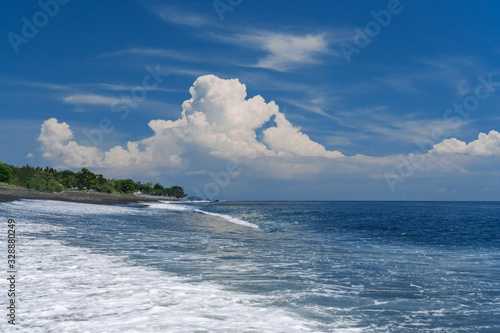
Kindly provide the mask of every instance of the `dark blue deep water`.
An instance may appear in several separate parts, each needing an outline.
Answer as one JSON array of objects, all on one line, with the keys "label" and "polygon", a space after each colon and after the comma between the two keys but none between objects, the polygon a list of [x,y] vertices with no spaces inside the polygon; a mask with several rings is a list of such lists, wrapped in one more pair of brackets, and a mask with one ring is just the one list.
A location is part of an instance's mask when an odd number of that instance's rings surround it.
[{"label": "dark blue deep water", "polygon": [[25,320],[19,328],[31,332],[65,331],[82,332],[97,329],[104,332],[456,332],[500,332],[500,203],[492,202],[270,202],[154,203],[123,206],[101,206],[45,201],[24,201],[0,204],[0,218],[15,218],[20,232],[21,280],[20,318]]}]

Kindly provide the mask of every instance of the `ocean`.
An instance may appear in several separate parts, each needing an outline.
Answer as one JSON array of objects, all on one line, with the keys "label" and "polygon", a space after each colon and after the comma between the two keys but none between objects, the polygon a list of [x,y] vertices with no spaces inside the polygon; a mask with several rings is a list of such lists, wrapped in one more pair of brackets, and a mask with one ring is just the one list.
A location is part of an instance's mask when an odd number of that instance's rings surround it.
[{"label": "ocean", "polygon": [[3,224],[3,242],[7,244],[8,219],[15,220],[16,239],[15,326],[8,323],[9,288],[6,244],[4,248],[2,288],[3,312],[0,327],[1,332],[338,332],[500,332],[500,202],[209,202],[183,203],[153,202],[116,206],[108,206],[36,200],[0,203],[0,219]]}]

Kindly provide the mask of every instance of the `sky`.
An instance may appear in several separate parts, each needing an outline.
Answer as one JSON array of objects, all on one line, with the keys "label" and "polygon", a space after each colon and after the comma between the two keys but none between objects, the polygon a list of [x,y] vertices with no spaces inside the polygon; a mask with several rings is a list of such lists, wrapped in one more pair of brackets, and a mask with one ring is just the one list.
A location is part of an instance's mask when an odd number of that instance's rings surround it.
[{"label": "sky", "polygon": [[500,2],[456,0],[452,7],[448,2],[398,0],[380,1],[200,0],[188,1],[109,1],[40,0],[1,2],[0,83],[0,160],[11,165],[33,165],[75,170],[86,167],[107,177],[182,186],[189,195],[229,200],[499,200],[500,122]]}]

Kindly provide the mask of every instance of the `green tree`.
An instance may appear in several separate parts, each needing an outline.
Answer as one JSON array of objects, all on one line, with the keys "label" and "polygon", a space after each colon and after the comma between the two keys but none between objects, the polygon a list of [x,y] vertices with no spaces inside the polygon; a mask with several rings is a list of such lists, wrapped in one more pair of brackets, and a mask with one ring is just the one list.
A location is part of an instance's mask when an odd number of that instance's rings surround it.
[{"label": "green tree", "polygon": [[58,172],[56,177],[64,187],[68,188],[77,186],[76,173],[70,170],[63,170],[65,171]]},{"label": "green tree", "polygon": [[76,174],[77,186],[81,189],[85,188],[89,189],[93,189],[97,187],[97,176],[89,170],[87,168],[83,168],[78,172]]},{"label": "green tree", "polygon": [[55,178],[51,173],[42,172],[33,177],[27,180],[25,184],[25,187],[39,191],[48,192],[60,192],[63,188],[59,182]]},{"label": "green tree", "polygon": [[102,174],[98,174],[97,176],[96,174],[96,186],[99,191],[101,191],[105,186],[107,182],[107,180]]},{"label": "green tree", "polygon": [[133,180],[129,179],[124,180],[120,181],[119,186],[119,190],[124,193],[131,193],[135,191],[136,189],[136,185]]},{"label": "green tree", "polygon": [[119,192],[118,186],[118,182],[114,179],[110,179],[106,181],[106,182],[103,186],[103,191],[107,193],[115,193]]},{"label": "green tree", "polygon": [[187,195],[184,192],[183,188],[179,186],[173,186],[165,190],[167,190],[167,195],[172,197],[179,198],[183,198]]},{"label": "green tree", "polygon": [[109,193],[132,193],[139,190],[143,193],[149,193],[153,192],[158,195],[182,198],[186,196],[182,187],[178,186],[173,186],[167,189],[158,183],[154,184],[150,182],[143,184],[140,182],[135,182],[131,179],[120,180],[114,179],[107,179],[101,174],[96,175],[85,167],[76,173],[70,170],[57,171],[56,169],[49,167],[33,167],[28,165],[20,167],[12,166],[0,162],[0,182],[5,182],[35,190],[49,192],[60,191],[65,188],[78,186],[80,188],[95,189]]},{"label": "green tree", "polygon": [[7,165],[6,165],[1,162],[0,163],[0,182],[9,182],[12,178],[12,172],[11,168]]},{"label": "green tree", "polygon": [[165,189],[161,184],[157,183],[156,183],[153,188],[152,191],[156,195],[166,195],[165,190]]},{"label": "green tree", "polygon": [[153,190],[153,184],[150,182],[149,182],[145,184],[140,183],[142,182],[137,182],[136,184],[136,188],[139,192],[140,191],[145,194],[151,193]]},{"label": "green tree", "polygon": [[27,165],[20,168],[16,167],[12,167],[13,181],[11,182],[17,185],[26,187],[26,184],[30,178],[32,178],[39,174],[37,170],[34,168],[28,165]]}]

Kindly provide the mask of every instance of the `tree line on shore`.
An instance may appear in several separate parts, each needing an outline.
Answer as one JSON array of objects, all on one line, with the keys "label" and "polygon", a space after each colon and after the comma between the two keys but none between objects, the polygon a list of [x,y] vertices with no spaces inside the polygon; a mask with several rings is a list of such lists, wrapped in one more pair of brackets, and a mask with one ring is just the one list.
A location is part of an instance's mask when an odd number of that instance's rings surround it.
[{"label": "tree line on shore", "polygon": [[58,171],[50,167],[43,168],[39,167],[33,167],[28,165],[20,167],[5,164],[0,161],[0,182],[4,182],[13,185],[19,186],[44,192],[59,192],[65,189],[80,189],[93,190],[108,193],[122,193],[126,194],[131,193],[140,192],[144,194],[150,194],[169,197],[182,198],[186,196],[182,187],[178,186],[173,186],[166,188],[159,183],[155,184],[151,182],[144,184],[140,182],[136,182],[131,179],[106,179],[100,174],[95,174],[86,168],[82,168],[80,171],[76,172],[69,170]]}]

